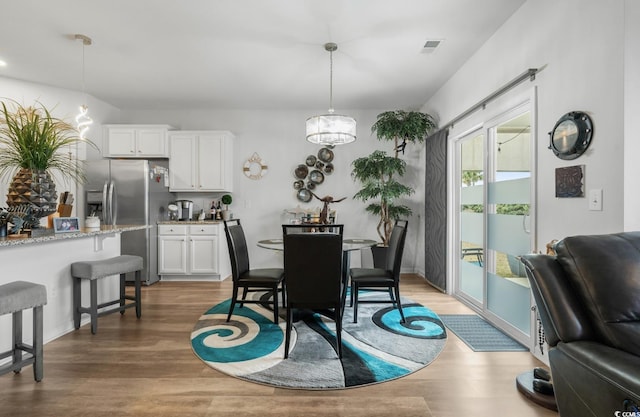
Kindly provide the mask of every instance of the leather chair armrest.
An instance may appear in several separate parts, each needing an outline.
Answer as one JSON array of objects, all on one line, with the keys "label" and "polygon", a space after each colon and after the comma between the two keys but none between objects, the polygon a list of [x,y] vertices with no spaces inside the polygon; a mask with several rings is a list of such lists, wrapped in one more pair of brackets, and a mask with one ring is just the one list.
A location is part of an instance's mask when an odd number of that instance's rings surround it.
[{"label": "leather chair armrest", "polygon": [[640,357],[628,353],[596,342],[583,341],[567,343],[558,343],[555,349],[549,352],[554,387],[560,413],[564,415],[590,415],[597,416],[614,415],[614,411],[624,411],[625,400],[631,400],[640,406]]}]

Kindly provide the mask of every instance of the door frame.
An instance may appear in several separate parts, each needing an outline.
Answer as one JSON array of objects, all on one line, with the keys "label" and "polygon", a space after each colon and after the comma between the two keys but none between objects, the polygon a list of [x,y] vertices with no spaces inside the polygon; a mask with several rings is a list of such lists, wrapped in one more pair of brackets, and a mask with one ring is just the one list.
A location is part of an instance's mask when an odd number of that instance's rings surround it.
[{"label": "door frame", "polygon": [[[507,119],[519,110],[530,112],[531,128],[531,141],[530,228],[530,235],[532,252],[537,246],[537,169],[538,129],[537,106],[537,90],[535,86],[516,90],[493,102],[487,104],[482,112],[471,115],[466,119],[451,127],[448,144],[448,153],[449,157],[448,166],[448,188],[455,191],[448,194],[448,247],[452,249],[452,255],[447,258],[447,286],[449,293],[487,320],[520,342],[528,346],[535,356],[536,338],[536,322],[535,303],[531,294],[530,301],[531,310],[530,327],[530,335],[526,334],[502,319],[486,308],[487,299],[486,288],[486,273],[483,280],[483,300],[481,304],[469,297],[461,296],[459,286],[459,269],[458,256],[460,252],[458,211],[460,204],[459,185],[461,181],[460,166],[460,140],[475,133],[485,134],[485,158],[489,158],[487,144],[490,139],[489,129]],[[486,211],[485,220],[484,246],[486,247]],[[486,200],[487,186],[484,191]]]}]

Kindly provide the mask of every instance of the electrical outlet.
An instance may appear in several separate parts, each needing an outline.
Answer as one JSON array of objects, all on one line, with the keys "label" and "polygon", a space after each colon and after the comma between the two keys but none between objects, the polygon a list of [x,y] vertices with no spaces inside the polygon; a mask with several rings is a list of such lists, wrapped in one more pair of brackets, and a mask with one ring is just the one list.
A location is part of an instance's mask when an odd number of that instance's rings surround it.
[{"label": "electrical outlet", "polygon": [[52,299],[57,298],[58,293],[57,292],[57,287],[54,285],[50,285],[48,289],[48,293],[50,298]]},{"label": "electrical outlet", "polygon": [[601,189],[593,189],[589,191],[589,197],[588,195],[589,203],[589,210],[594,211],[602,211],[602,206],[603,190]]}]

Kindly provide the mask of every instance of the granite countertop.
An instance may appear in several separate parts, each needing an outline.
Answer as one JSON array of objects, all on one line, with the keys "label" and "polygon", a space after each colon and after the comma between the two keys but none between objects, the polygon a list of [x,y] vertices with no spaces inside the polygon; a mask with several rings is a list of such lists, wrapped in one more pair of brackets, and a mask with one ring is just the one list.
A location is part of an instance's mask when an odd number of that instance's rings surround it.
[{"label": "granite countertop", "polygon": [[165,221],[158,221],[157,224],[160,225],[165,225],[186,224],[186,225],[193,224],[220,224],[224,221],[220,220],[194,220],[182,221],[172,220],[169,220]]},{"label": "granite countertop", "polygon": [[106,226],[102,225],[99,229],[89,229],[83,228],[78,231],[59,233],[52,233],[34,237],[21,238],[1,237],[0,240],[0,247],[7,246],[15,246],[24,245],[69,239],[81,238],[112,234],[138,230],[148,228],[151,226],[143,225],[126,225]]}]

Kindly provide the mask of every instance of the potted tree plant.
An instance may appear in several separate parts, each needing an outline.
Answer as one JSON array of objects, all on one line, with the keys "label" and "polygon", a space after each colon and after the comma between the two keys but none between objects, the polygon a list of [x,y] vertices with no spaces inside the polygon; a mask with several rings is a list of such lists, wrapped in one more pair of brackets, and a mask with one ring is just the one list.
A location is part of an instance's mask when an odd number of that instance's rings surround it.
[{"label": "potted tree plant", "polygon": [[231,216],[231,214],[229,210],[229,206],[232,202],[233,200],[231,195],[230,194],[226,194],[221,197],[221,202],[224,206],[224,207],[222,211],[222,216],[223,220],[229,220]]},{"label": "potted tree plant", "polygon": [[359,158],[352,162],[352,177],[362,183],[362,188],[353,197],[363,201],[378,200],[369,204],[365,210],[379,217],[377,231],[383,246],[387,247],[393,226],[395,220],[410,215],[412,211],[408,206],[394,203],[396,199],[414,192],[411,188],[398,182],[395,177],[403,175],[406,169],[406,162],[401,159],[389,156],[384,151],[376,150],[368,156]]},{"label": "potted tree plant", "polygon": [[70,179],[81,182],[85,179],[80,160],[71,157],[66,151],[80,142],[85,142],[95,146],[91,141],[81,139],[76,129],[70,124],[60,119],[53,117],[47,108],[38,102],[33,106],[26,107],[13,100],[1,103],[0,118],[0,178],[13,177],[8,190],[7,203],[9,207],[28,205],[34,218],[43,217],[55,212],[57,208],[57,194],[51,174],[55,171],[65,180]]},{"label": "potted tree plant", "polygon": [[404,153],[407,143],[423,143],[427,136],[436,126],[434,119],[429,114],[416,111],[393,110],[381,113],[377,116],[377,120],[372,127],[372,133],[376,133],[377,138],[381,140],[394,141],[394,147],[395,157],[398,158],[400,152]]},{"label": "potted tree plant", "polygon": [[395,202],[400,198],[414,193],[413,189],[399,181],[406,171],[406,162],[399,157],[400,152],[404,153],[405,148],[408,143],[422,143],[426,138],[428,134],[436,125],[432,117],[425,113],[413,111],[394,110],[380,113],[371,129],[379,140],[394,141],[394,156],[389,156],[383,151],[376,150],[368,156],[356,159],[352,163],[352,177],[362,183],[363,188],[355,194],[354,198],[364,201],[377,200],[366,207],[367,211],[379,217],[377,231],[382,241],[381,245],[373,250],[375,266],[383,266],[386,258],[386,252],[395,220],[412,215],[411,207]]}]

